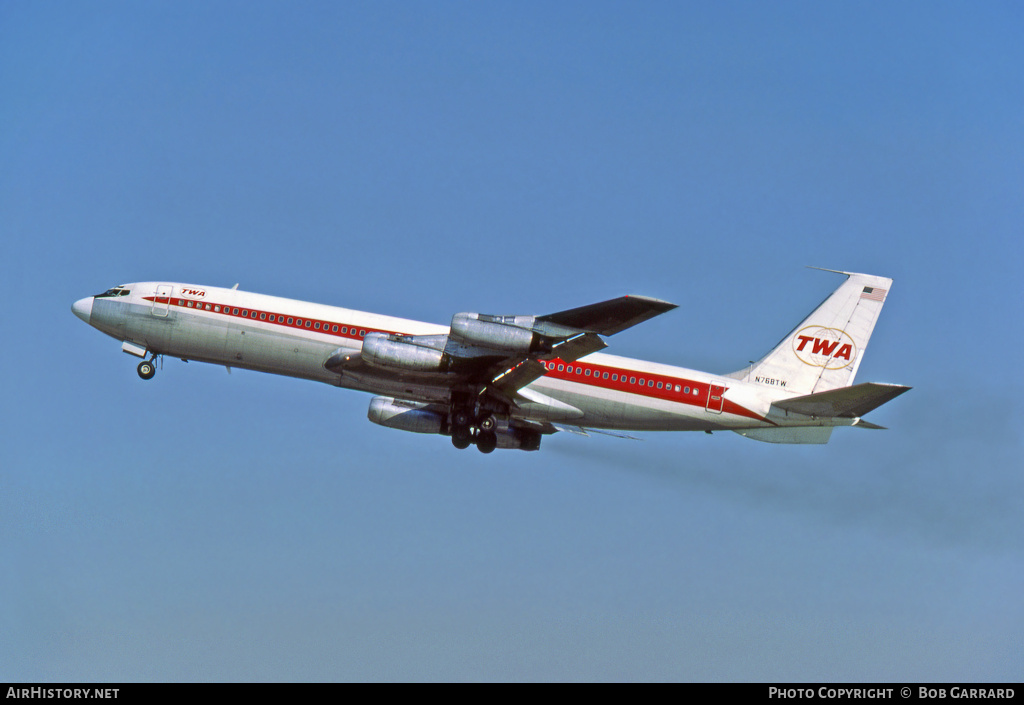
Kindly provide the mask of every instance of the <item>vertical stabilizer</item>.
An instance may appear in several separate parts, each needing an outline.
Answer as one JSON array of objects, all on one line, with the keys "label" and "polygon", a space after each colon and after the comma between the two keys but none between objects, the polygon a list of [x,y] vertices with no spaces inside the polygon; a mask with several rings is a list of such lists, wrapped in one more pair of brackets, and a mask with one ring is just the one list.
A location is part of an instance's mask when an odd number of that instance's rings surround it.
[{"label": "vertical stabilizer", "polygon": [[838,272],[849,277],[831,295],[785,337],[771,352],[748,368],[729,374],[731,378],[740,379],[803,394],[815,393],[851,385],[864,355],[870,337],[892,283],[891,279],[858,273]]}]

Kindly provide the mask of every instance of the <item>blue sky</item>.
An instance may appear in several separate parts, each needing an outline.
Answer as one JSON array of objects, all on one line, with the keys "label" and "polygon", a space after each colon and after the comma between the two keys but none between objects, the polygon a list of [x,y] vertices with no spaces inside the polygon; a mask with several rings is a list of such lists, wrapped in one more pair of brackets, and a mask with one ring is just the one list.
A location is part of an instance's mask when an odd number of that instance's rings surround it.
[{"label": "blue sky", "polygon": [[[110,3],[32,2],[0,5],[0,270],[11,296],[3,312],[0,472],[0,681],[194,680],[1020,680],[1024,580],[1020,360],[1024,137],[1024,13],[1018,3],[715,3]],[[364,418],[370,397],[296,380],[169,360],[151,383],[137,379],[134,359],[70,314],[71,302],[124,281],[165,280],[221,285],[443,323],[455,312],[547,313],[631,292],[672,300],[680,309],[612,338],[610,352],[717,372],[733,371],[765,352],[839,282],[805,264],[892,276],[895,281],[858,380],[906,383],[915,389],[871,415],[891,431],[838,430],[827,447],[774,447],[727,434],[646,434],[643,441],[553,436],[539,453],[458,453],[447,440],[375,427]]]}]

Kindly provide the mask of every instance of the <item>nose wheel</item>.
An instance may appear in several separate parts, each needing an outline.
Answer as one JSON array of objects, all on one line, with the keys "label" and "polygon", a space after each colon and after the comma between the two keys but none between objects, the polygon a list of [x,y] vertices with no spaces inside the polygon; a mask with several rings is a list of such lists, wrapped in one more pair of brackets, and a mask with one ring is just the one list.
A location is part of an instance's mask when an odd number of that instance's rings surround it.
[{"label": "nose wheel", "polygon": [[156,370],[154,360],[145,360],[147,361],[140,362],[137,368],[138,375],[145,380],[149,380],[155,376]]}]

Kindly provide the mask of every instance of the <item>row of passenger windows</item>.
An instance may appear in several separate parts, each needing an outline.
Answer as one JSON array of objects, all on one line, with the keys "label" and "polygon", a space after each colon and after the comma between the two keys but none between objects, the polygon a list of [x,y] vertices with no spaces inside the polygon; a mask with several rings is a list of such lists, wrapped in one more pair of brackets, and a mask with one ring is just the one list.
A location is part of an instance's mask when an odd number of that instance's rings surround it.
[{"label": "row of passenger windows", "polygon": [[[335,333],[349,334],[349,327],[298,318],[228,307],[224,307],[223,312],[227,314],[280,323]],[[579,374],[612,381],[620,381],[619,373],[592,371],[590,369],[571,365],[557,364],[558,372],[566,371],[571,374]],[[628,377],[628,384],[643,386],[673,391],[673,384],[644,378]],[[221,306],[208,303],[185,301],[184,306],[219,313],[223,310]],[[674,384],[674,391],[688,394],[699,395],[698,388]],[[366,336],[366,330],[351,328],[351,335]],[[556,367],[556,362],[545,363],[548,369],[554,371]],[[627,376],[622,374],[621,381],[627,383]]]},{"label": "row of passenger windows", "polygon": [[624,383],[661,389],[695,395],[699,394],[698,388],[680,385],[631,376],[627,380],[627,375],[623,374],[595,371],[578,366],[558,364],[551,362],[545,364],[549,370],[565,371],[571,374],[579,374],[612,381],[620,381]]},{"label": "row of passenger windows", "polygon": [[[224,307],[223,312],[227,314],[273,322],[320,330],[327,332],[356,335],[364,337],[367,331],[363,329],[349,328],[345,326],[323,322],[285,316],[236,308]],[[185,301],[184,306],[219,313],[223,310],[221,306],[198,302]]]}]

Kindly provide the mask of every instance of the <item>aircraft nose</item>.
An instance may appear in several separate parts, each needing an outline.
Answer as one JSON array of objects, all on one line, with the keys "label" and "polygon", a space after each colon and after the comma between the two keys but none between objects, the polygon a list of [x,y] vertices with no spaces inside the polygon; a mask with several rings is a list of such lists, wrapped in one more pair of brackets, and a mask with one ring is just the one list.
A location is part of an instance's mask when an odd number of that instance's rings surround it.
[{"label": "aircraft nose", "polygon": [[76,301],[71,307],[74,314],[88,324],[90,321],[91,313],[93,305],[93,297],[88,297]]}]

